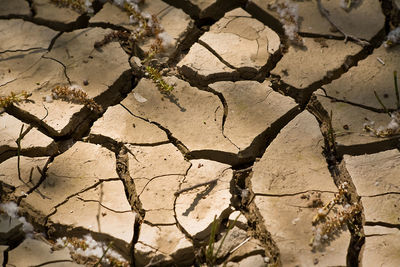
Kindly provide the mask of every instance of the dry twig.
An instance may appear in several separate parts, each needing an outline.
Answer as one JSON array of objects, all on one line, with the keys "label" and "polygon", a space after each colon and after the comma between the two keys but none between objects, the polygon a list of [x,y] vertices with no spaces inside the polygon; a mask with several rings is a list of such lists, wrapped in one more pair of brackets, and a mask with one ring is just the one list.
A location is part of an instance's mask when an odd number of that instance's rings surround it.
[{"label": "dry twig", "polygon": [[321,0],[317,0],[317,2],[318,8],[322,16],[323,16],[328,20],[330,24],[334,27],[345,37],[344,41],[347,42],[347,40],[352,40],[356,43],[362,46],[367,46],[371,44],[368,41],[362,40],[359,38],[353,35],[348,34],[342,29],[330,18],[329,13],[322,5]]}]

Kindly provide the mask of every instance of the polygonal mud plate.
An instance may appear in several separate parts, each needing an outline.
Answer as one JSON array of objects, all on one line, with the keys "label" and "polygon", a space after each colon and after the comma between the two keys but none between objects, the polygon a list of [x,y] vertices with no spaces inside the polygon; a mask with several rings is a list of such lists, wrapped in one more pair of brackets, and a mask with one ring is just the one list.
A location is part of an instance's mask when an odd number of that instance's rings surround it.
[{"label": "polygonal mud plate", "polygon": [[[151,80],[146,79],[142,79],[132,93],[129,94],[125,100],[121,102],[124,106],[134,114],[154,122],[166,128],[171,132],[173,136],[183,143],[189,150],[197,150],[208,149],[219,150],[236,153],[239,150],[233,145],[223,136],[221,128],[222,124],[222,112],[217,114],[216,111],[223,109],[222,105],[217,96],[209,92],[202,91],[175,77],[168,77],[164,79],[170,84],[174,84],[174,90],[168,95],[161,93]],[[135,99],[135,93],[148,100],[145,102],[140,102]]]},{"label": "polygonal mud plate", "polygon": [[364,247],[362,254],[362,266],[368,267],[381,266],[400,266],[400,246],[398,241],[400,238],[400,233],[399,229],[382,227],[378,226],[364,226],[365,233],[366,237]]},{"label": "polygonal mud plate", "polygon": [[135,184],[137,194],[142,204],[142,207],[146,212],[144,219],[154,225],[161,224],[175,224],[174,210],[175,198],[174,193],[178,190],[180,185],[186,174],[187,170],[191,164],[185,160],[179,150],[171,144],[165,144],[151,147],[127,146],[132,154],[129,154],[129,170]]},{"label": "polygonal mud plate", "polygon": [[384,138],[377,137],[372,134],[365,131],[364,128],[364,124],[372,121],[376,122],[377,126],[382,126],[386,125],[391,121],[387,114],[375,112],[365,108],[347,103],[340,102],[332,100],[326,97],[322,91],[318,89],[317,98],[324,108],[328,113],[332,112],[332,125],[335,135],[335,139],[337,143],[339,151],[347,151],[347,149],[353,149],[353,151],[358,151],[362,150],[362,147],[367,148],[369,144],[378,143],[390,139],[390,137]]},{"label": "polygonal mud plate", "polygon": [[326,161],[322,154],[323,139],[316,119],[305,110],[288,124],[268,147],[260,161],[255,164],[251,180],[252,184],[252,190],[256,193],[255,203],[258,208],[268,230],[279,247],[283,264],[291,266],[298,265],[310,266],[317,262],[323,266],[328,265],[345,265],[347,248],[349,240],[349,233],[343,234],[327,248],[325,253],[321,252],[313,253],[309,244],[313,235],[312,228],[312,221],[322,203],[326,203],[332,200],[334,194],[337,190],[330,175]]},{"label": "polygonal mud plate", "polygon": [[[124,108],[120,105],[116,105],[108,108],[101,118],[96,121],[91,128],[91,134],[96,135],[100,135],[109,137],[118,142],[121,142],[140,145],[143,144],[154,144],[164,142],[168,142],[168,138],[164,132],[156,126],[150,123],[136,117],[131,114]],[[133,98],[129,97],[124,100],[124,103],[131,107],[131,102],[137,103],[135,92]]]},{"label": "polygonal mud plate", "polygon": [[83,106],[80,105],[59,101],[51,103],[44,102],[43,98],[50,94],[50,90],[60,83],[67,83],[67,79],[65,78],[62,66],[56,62],[46,58],[42,58],[42,54],[34,53],[20,57],[16,57],[10,60],[8,67],[11,71],[3,77],[8,82],[2,88],[2,94],[9,95],[13,92],[17,94],[24,90],[31,95],[28,102],[19,103],[19,108],[22,109],[22,114],[14,112],[14,116],[25,116],[24,111],[36,116],[37,120],[41,120],[50,126],[50,133],[55,135],[65,127],[74,113],[79,111]]},{"label": "polygonal mud plate", "polygon": [[49,218],[52,222],[73,227],[81,227],[90,231],[101,233],[111,236],[116,239],[122,240],[124,245],[123,250],[128,251],[129,244],[132,240],[134,227],[135,213],[133,213],[125,195],[125,191],[121,181],[115,180],[113,181],[106,181],[89,190],[69,198],[67,202],[57,208],[57,212]]},{"label": "polygonal mud plate", "polygon": [[[29,127],[29,125],[23,123],[14,117],[7,114],[0,114],[0,137],[1,135],[0,144],[0,155],[1,155],[6,151],[11,150],[16,151],[17,147],[16,141],[20,137],[21,129],[23,130],[22,132],[26,131]],[[35,128],[33,128],[21,139],[21,150],[32,149],[35,147],[41,147],[42,149],[50,145],[53,140],[40,132]],[[0,160],[3,157],[0,156]]]},{"label": "polygonal mud plate", "polygon": [[250,16],[247,12],[239,8],[228,13],[211,27],[209,31],[202,35],[198,41],[199,45],[194,45],[189,52],[178,65],[179,70],[186,76],[191,78],[195,78],[197,82],[204,84],[222,79],[238,79],[239,76],[250,78],[255,77],[259,72],[268,68],[272,55],[279,53],[280,40],[278,35],[269,28]]},{"label": "polygonal mud plate", "polygon": [[129,20],[129,14],[122,9],[122,8],[115,4],[109,3],[111,2],[106,2],[103,6],[101,10],[92,17],[88,22],[94,25],[106,24],[110,24],[115,25],[126,27],[125,28],[132,30],[136,28],[132,25],[130,25]]},{"label": "polygonal mud plate", "polygon": [[[47,68],[42,73],[37,71],[41,57],[45,52],[51,41],[57,33],[51,29],[18,19],[0,20],[0,31],[2,34],[0,37],[0,60],[5,63],[0,64],[0,85],[2,85],[1,95],[5,96],[13,92],[17,94],[24,90],[32,94],[31,87],[38,87],[38,84],[41,84],[43,78],[51,69],[57,69],[57,65],[46,66],[42,64],[42,68]],[[36,74],[36,77],[31,77]],[[53,73],[57,72],[54,70]]]},{"label": "polygonal mud plate", "polygon": [[167,225],[151,226],[145,223],[141,225],[139,239],[135,246],[135,265],[140,266],[145,266],[150,263],[154,264],[158,262],[166,265],[191,266],[194,261],[194,253],[193,244],[185,238],[185,235],[174,225],[169,226]]},{"label": "polygonal mud plate", "polygon": [[191,80],[193,80],[202,84],[208,84],[214,81],[223,80],[237,80],[240,76],[239,72],[233,68],[231,68],[226,65],[204,46],[196,42],[190,49],[189,53],[179,62],[177,66],[180,73],[181,73],[186,77]]},{"label": "polygonal mud plate", "polygon": [[78,267],[83,265],[78,264],[74,263],[69,252],[67,248],[61,250],[55,251],[52,249],[51,245],[39,240],[33,239],[27,239],[16,248],[10,251],[8,254],[9,257],[7,265],[12,266],[21,266],[46,265],[52,262],[51,266],[58,267]]},{"label": "polygonal mud plate", "polygon": [[[354,67],[345,73],[338,79],[329,84],[324,87],[328,95],[334,98],[376,109],[381,109],[382,107],[374,94],[375,90],[386,107],[390,109],[396,109],[396,97],[393,74],[394,71],[398,71],[398,80],[400,80],[400,47],[386,48],[381,46],[365,59],[361,61]],[[384,65],[378,61],[381,60],[384,64]]]},{"label": "polygonal mud plate", "polygon": [[[290,46],[288,51],[278,63],[271,73],[280,77],[283,82],[292,86],[298,89],[305,89],[319,83],[325,78],[331,78],[332,74],[341,70],[342,65],[346,63],[348,57],[354,56],[362,50],[361,46],[349,42],[345,43],[340,40],[321,40],[314,38],[303,38],[304,43],[304,47],[300,48],[296,46]],[[303,63],[307,61],[307,65]]]},{"label": "polygonal mud plate", "polygon": [[36,13],[35,18],[44,20],[55,23],[60,23],[65,24],[72,23],[76,21],[80,15],[79,13],[71,8],[57,6],[55,3],[50,3],[50,1],[44,0],[32,0],[32,6]]},{"label": "polygonal mud plate", "polygon": [[[129,62],[129,57],[122,49],[118,43],[110,43],[105,46],[99,51],[94,48],[94,43],[103,39],[105,35],[112,31],[96,28],[77,30],[69,33],[65,33],[59,37],[55,43],[53,49],[45,56],[61,62],[66,66],[66,74],[69,78],[71,83],[81,86],[88,94],[92,98],[101,94],[119,78],[123,72],[130,69]],[[84,85],[86,80],[89,85]]]},{"label": "polygonal mud plate", "polygon": [[[11,50],[26,50],[31,49],[30,52],[42,49],[41,53],[46,51],[42,51],[47,49],[51,41],[56,35],[58,33],[44,26],[36,25],[30,22],[19,19],[10,19],[8,20],[0,20],[0,30],[2,33],[0,37],[1,42],[0,47],[0,51]],[[24,55],[23,51],[15,51],[16,54],[1,54],[2,60],[7,59],[7,57]]]},{"label": "polygonal mud plate", "polygon": [[343,156],[346,163],[346,167],[357,189],[358,194],[362,196],[369,196],[391,192],[400,192],[400,183],[398,176],[400,169],[400,152],[396,149],[368,155],[352,156]]},{"label": "polygonal mud plate", "polygon": [[269,28],[254,18],[242,9],[238,8],[229,12],[209,29],[211,30],[200,37],[199,42],[209,47],[208,49],[219,56],[227,66],[236,69],[245,77],[253,77],[263,69],[266,68],[271,56],[279,52],[280,40],[278,35]]},{"label": "polygonal mud plate", "polygon": [[[385,18],[382,12],[380,3],[375,1],[358,1],[359,4],[352,2],[357,6],[348,11],[342,8],[343,1],[339,0],[321,0],[323,6],[329,13],[330,19],[341,29],[346,33],[363,39],[370,40],[384,27]],[[316,1],[311,1],[279,0],[278,3],[287,3],[291,10],[295,10],[295,13],[298,17],[299,32],[335,36],[343,36],[340,32],[332,30],[334,29],[326,18],[322,16],[318,8]],[[279,13],[267,7],[275,1],[254,0],[250,0],[248,6],[250,13],[257,13],[262,17],[272,17],[280,21]]]},{"label": "polygonal mud plate", "polygon": [[[39,54],[33,54],[23,58],[21,63],[18,58],[16,64],[20,66],[32,61],[36,62],[19,71],[21,74],[16,81],[7,85],[4,89],[8,95],[15,87],[22,88],[33,95],[29,98],[35,102],[23,103],[20,105],[22,109],[41,119],[48,115],[43,121],[50,126],[50,130],[54,136],[62,130],[69,131],[74,128],[74,122],[76,125],[77,118],[71,121],[72,115],[81,109],[83,105],[68,103],[58,100],[44,102],[42,99],[51,94],[51,90],[57,85],[62,85],[75,84],[83,87],[82,89],[87,92],[89,98],[97,97],[103,93],[119,79],[123,73],[129,70],[128,55],[123,51],[119,45],[115,43],[109,44],[100,51],[94,50],[93,45],[97,40],[101,40],[108,31],[100,29],[86,29],[65,33],[57,39],[52,50],[42,56]],[[120,81],[118,86],[123,87],[130,86],[128,81]],[[89,84],[84,86],[87,81]]]},{"label": "polygonal mud plate", "polygon": [[[300,195],[290,196],[281,196],[256,196],[255,203],[261,213],[266,229],[270,232],[280,251],[283,266],[313,266],[316,262],[318,266],[346,266],[347,249],[350,241],[350,235],[348,231],[342,232],[339,237],[335,236],[335,240],[331,242],[328,247],[321,247],[322,251],[318,250],[313,253],[309,244],[313,236],[312,225],[312,221],[317,212],[318,208],[313,208],[310,201]],[[322,193],[319,198],[323,203],[327,203],[333,199],[333,193]]]},{"label": "polygonal mud plate", "polygon": [[394,193],[389,193],[381,196],[371,197],[362,197],[361,199],[364,209],[364,213],[366,222],[371,223],[369,222],[376,223],[386,223],[394,225],[400,225],[400,193],[396,192]]},{"label": "polygonal mud plate", "polygon": [[2,0],[2,4],[0,6],[0,17],[2,16],[21,15],[27,15],[27,16],[31,14],[29,7],[29,3],[27,1],[23,0]]},{"label": "polygonal mud plate", "polygon": [[86,192],[98,184],[105,180],[115,180],[118,176],[115,170],[115,157],[113,153],[99,146],[80,142],[77,142],[68,150],[54,159],[48,168],[46,179],[40,184],[39,188],[25,198],[23,202],[34,207],[39,212],[44,215],[52,215],[56,213],[57,209],[67,202],[72,197],[80,193]]},{"label": "polygonal mud plate", "polygon": [[356,187],[358,193],[361,197],[364,209],[365,218],[367,222],[382,222],[395,225],[400,224],[400,183],[398,179],[400,156],[399,150],[396,149],[369,155],[353,156],[345,156],[346,167]]},{"label": "polygonal mud plate", "polygon": [[252,183],[252,189],[257,194],[272,194],[276,195],[285,194],[294,194],[310,190],[316,190],[329,191],[333,192],[337,190],[330,175],[326,161],[322,154],[322,147],[324,143],[317,120],[308,111],[304,111],[284,127],[280,133],[268,147],[260,161],[255,163],[253,170]]},{"label": "polygonal mud plate", "polygon": [[[19,163],[19,167],[21,180],[19,179],[18,172],[18,157],[12,157],[3,162],[0,163],[0,180],[4,183],[8,185],[16,187],[16,192],[13,193],[17,196],[21,196],[26,194],[30,189],[36,185],[42,176],[37,168],[43,169],[48,159],[47,157],[39,157],[35,158],[25,157],[20,157]],[[40,194],[40,191],[36,191],[36,193]]]},{"label": "polygonal mud plate", "polygon": [[242,150],[250,146],[255,138],[268,129],[272,128],[273,124],[288,113],[297,106],[293,100],[278,93],[273,91],[269,86],[269,82],[260,83],[252,81],[240,81],[238,82],[219,82],[209,85],[209,87],[223,94],[228,106],[228,112],[224,127],[224,134],[237,146]]},{"label": "polygonal mud plate", "polygon": [[[199,240],[204,240],[210,233],[212,224],[216,215],[216,219],[225,219],[232,211],[230,207],[230,200],[232,196],[230,193],[230,182],[232,178],[232,171],[229,165],[206,160],[191,160],[192,166],[186,176],[180,190],[189,189],[181,192],[177,198],[175,206],[176,218],[179,223],[192,238]],[[203,186],[195,186],[201,184]]]}]

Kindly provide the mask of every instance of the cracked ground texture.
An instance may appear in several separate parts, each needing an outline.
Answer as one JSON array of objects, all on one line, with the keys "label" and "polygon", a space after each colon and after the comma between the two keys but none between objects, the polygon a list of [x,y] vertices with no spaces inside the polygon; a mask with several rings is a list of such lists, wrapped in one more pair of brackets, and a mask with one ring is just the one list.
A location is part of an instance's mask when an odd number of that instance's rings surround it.
[{"label": "cracked ground texture", "polygon": [[[109,43],[96,49],[94,44],[116,30],[131,32],[137,30],[125,10],[111,1],[93,1],[93,13],[80,13],[70,8],[58,6],[48,0],[0,0],[0,98],[27,91],[29,99],[0,108],[0,262],[5,266],[114,266],[332,266],[400,267],[400,143],[397,135],[378,137],[364,130],[365,123],[375,122],[376,127],[388,125],[390,120],[375,94],[390,112],[396,112],[399,108],[392,73],[400,70],[400,46],[384,47],[385,36],[400,23],[400,0],[354,1],[350,10],[344,11],[339,0],[297,1],[276,1],[297,6],[298,30],[303,45],[293,44],[284,34],[282,18],[269,0],[138,0],[140,10],[156,17],[163,30],[170,36],[170,46],[152,64],[160,69],[164,80],[175,88],[168,94],[160,90],[150,77],[141,71],[139,58],[152,50],[153,35],[132,47],[122,40]],[[81,87],[99,108],[93,109],[79,102],[51,98],[52,90],[58,86]],[[19,211],[11,210],[15,202]]]}]

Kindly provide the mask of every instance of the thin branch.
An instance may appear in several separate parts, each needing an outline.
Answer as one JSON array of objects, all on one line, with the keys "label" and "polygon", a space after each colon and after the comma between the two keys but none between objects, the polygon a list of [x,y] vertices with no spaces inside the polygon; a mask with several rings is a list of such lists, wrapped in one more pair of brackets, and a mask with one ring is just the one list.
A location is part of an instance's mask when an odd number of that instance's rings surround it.
[{"label": "thin branch", "polygon": [[99,202],[100,201],[96,200],[85,199],[81,197],[78,197],[76,198],[84,202],[95,202],[97,203],[102,207],[112,212],[117,213],[128,213],[133,211],[130,210],[123,210],[121,211],[112,209]]},{"label": "thin branch", "polygon": [[398,85],[397,80],[397,71],[394,71],[394,82],[396,97],[396,102],[397,108],[399,111],[400,107],[400,98]]},{"label": "thin branch", "polygon": [[322,5],[321,0],[317,0],[317,2],[318,8],[322,16],[323,16],[328,20],[330,24],[336,28],[345,38],[344,41],[347,42],[347,40],[352,40],[358,44],[362,46],[367,46],[371,44],[368,41],[362,40],[359,38],[355,36],[348,34],[342,29],[330,18],[329,13]]},{"label": "thin branch", "polygon": [[20,165],[21,147],[21,141],[26,135],[33,127],[30,125],[24,132],[24,124],[22,124],[20,131],[19,136],[15,142],[16,142],[17,146],[17,163],[18,179],[24,184],[29,187],[26,182],[22,179],[21,174]]},{"label": "thin branch", "polygon": [[95,267],[99,266],[101,263],[103,259],[108,251],[112,246],[113,245],[113,241],[111,241],[108,245],[105,251],[104,251],[102,256],[101,257],[94,266]]},{"label": "thin branch", "polygon": [[387,113],[389,116],[389,117],[391,116],[390,113],[379,97],[376,91],[374,91],[374,94],[376,98],[382,107],[386,114]]},{"label": "thin branch", "polygon": [[56,263],[60,263],[71,262],[72,265],[73,261],[74,260],[66,259],[64,260],[55,260],[49,261],[36,265],[31,265],[28,267],[39,267],[47,265],[51,265]]}]

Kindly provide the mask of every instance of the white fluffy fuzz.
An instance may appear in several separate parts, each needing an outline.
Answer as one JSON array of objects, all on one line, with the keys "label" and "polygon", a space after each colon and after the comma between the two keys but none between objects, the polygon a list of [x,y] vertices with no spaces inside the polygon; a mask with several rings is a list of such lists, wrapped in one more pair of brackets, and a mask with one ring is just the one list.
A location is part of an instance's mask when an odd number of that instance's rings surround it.
[{"label": "white fluffy fuzz", "polygon": [[85,5],[86,9],[89,14],[93,14],[94,12],[92,5],[92,1],[90,0],[85,0]]},{"label": "white fluffy fuzz", "polygon": [[163,31],[164,32],[159,33],[158,36],[162,41],[162,46],[167,49],[171,47],[174,47],[174,41],[175,41],[167,32]]},{"label": "white fluffy fuzz", "polygon": [[124,4],[125,0],[114,0],[114,2],[113,0],[114,4],[122,7]]},{"label": "white fluffy fuzz", "polygon": [[15,202],[8,202],[6,203],[0,204],[0,209],[12,218],[17,219],[18,219],[18,221],[22,223],[22,229],[28,236],[29,237],[31,233],[32,233],[34,229],[32,225],[28,222],[27,222],[25,217],[20,217],[18,214],[19,207],[18,206]]},{"label": "white fluffy fuzz", "polygon": [[388,48],[389,47],[393,46],[397,44],[400,44],[400,27],[398,27],[388,33],[387,39],[384,44],[384,47]]},{"label": "white fluffy fuzz", "polygon": [[0,209],[3,210],[6,214],[12,218],[16,218],[18,217],[17,212],[18,214],[18,207],[16,203],[14,202],[8,202],[6,203],[0,204]]},{"label": "white fluffy fuzz", "polygon": [[[82,241],[84,241],[87,246],[87,249],[76,248],[70,243],[66,237],[58,238],[55,245],[57,247],[67,247],[71,252],[87,257],[96,256],[94,257],[101,258],[108,247],[104,242],[95,241],[89,233],[83,237]],[[106,255],[115,259],[122,262],[126,261],[120,254],[111,248],[107,251]],[[103,257],[103,261],[108,263],[108,259]]]}]

